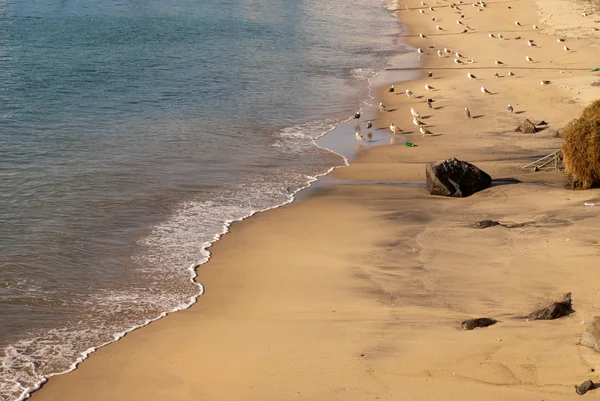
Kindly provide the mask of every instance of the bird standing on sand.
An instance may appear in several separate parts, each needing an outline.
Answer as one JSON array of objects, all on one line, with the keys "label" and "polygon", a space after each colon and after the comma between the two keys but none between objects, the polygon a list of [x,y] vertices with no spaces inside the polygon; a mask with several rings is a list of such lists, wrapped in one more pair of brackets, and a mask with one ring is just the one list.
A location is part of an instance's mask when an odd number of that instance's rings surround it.
[{"label": "bird standing on sand", "polygon": [[533,27],[533,29],[538,29],[538,26],[534,24]]},{"label": "bird standing on sand", "polygon": [[520,22],[519,21],[515,21],[515,25],[517,26],[521,26]]},{"label": "bird standing on sand", "polygon": [[415,117],[413,119],[413,123],[416,127],[417,126],[425,125],[425,123],[419,120]]},{"label": "bird standing on sand", "polygon": [[427,38],[424,34],[423,34],[421,33],[419,34],[420,38],[424,38],[422,39]]},{"label": "bird standing on sand", "polygon": [[443,55],[442,51],[438,49],[437,52],[438,58],[442,58],[443,56]]},{"label": "bird standing on sand", "polygon": [[528,56],[526,56],[526,61],[531,62],[533,62],[533,59]]},{"label": "bird standing on sand", "polygon": [[389,127],[393,134],[399,133],[403,131],[397,126],[392,123],[391,122]]},{"label": "bird standing on sand", "polygon": [[356,112],[354,116],[355,119],[360,119],[361,114],[360,112]]},{"label": "bird standing on sand", "polygon": [[458,20],[456,22],[458,23],[456,24],[463,25],[462,21]]},{"label": "bird standing on sand", "polygon": [[423,14],[425,13],[424,10],[420,9],[419,12]]},{"label": "bird standing on sand", "polygon": [[457,58],[464,58],[464,56],[458,52],[456,52],[455,55]]},{"label": "bird standing on sand", "polygon": [[355,135],[356,138],[359,143],[360,143],[360,142],[365,140],[363,136],[358,132],[356,132]]},{"label": "bird standing on sand", "polygon": [[565,45],[563,48],[564,51],[569,51],[570,49]]},{"label": "bird standing on sand", "polygon": [[510,71],[509,70],[507,75],[512,76],[516,75],[512,72]]},{"label": "bird standing on sand", "polygon": [[468,78],[472,79],[476,79],[477,77],[471,73],[470,72],[467,74]]},{"label": "bird standing on sand", "polygon": [[420,48],[418,48],[417,51],[419,54],[423,54],[423,50]]},{"label": "bird standing on sand", "polygon": [[469,109],[467,108],[465,108],[464,112],[466,117],[469,119],[471,118],[471,114]]},{"label": "bird standing on sand", "polygon": [[449,54],[453,52],[449,49],[448,48],[444,48],[444,52],[447,54]]},{"label": "bird standing on sand", "polygon": [[423,138],[426,135],[432,135],[432,132],[427,129],[423,127],[420,127],[419,130],[422,134]]},{"label": "bird standing on sand", "polygon": [[533,40],[527,40],[527,43],[529,47],[531,47],[535,46],[533,42]]},{"label": "bird standing on sand", "polygon": [[468,32],[468,29],[464,28],[466,29],[462,29],[464,30],[460,33],[464,33],[463,34]]},{"label": "bird standing on sand", "polygon": [[436,30],[441,31],[443,31],[443,28],[438,25],[436,25]]},{"label": "bird standing on sand", "polygon": [[372,123],[369,119],[369,121],[367,121],[366,128],[368,129],[372,128]]},{"label": "bird standing on sand", "polygon": [[505,37],[501,34],[498,34],[498,39],[503,40],[504,38]]},{"label": "bird standing on sand", "polygon": [[411,108],[410,112],[413,117],[420,118],[420,114],[413,108]]},{"label": "bird standing on sand", "polygon": [[436,89],[428,84],[424,84],[426,85],[424,86],[426,90],[431,90]]},{"label": "bird standing on sand", "polygon": [[409,97],[410,97],[414,96],[413,92],[411,90],[407,89],[405,92],[408,98]]},{"label": "bird standing on sand", "polygon": [[395,90],[394,85],[391,85],[391,86],[388,90],[389,93],[393,93]]},{"label": "bird standing on sand", "polygon": [[551,81],[547,80],[541,80],[540,84],[543,86],[543,85],[547,85],[551,83]]},{"label": "bird standing on sand", "polygon": [[426,103],[428,107],[428,108],[432,108],[432,105],[433,99],[429,98],[427,100],[426,98]]},{"label": "bird standing on sand", "polygon": [[384,112],[386,111],[386,107],[382,102],[381,104],[380,102],[379,107],[380,112]]},{"label": "bird standing on sand", "polygon": [[499,60],[495,60],[495,64],[500,65],[505,64],[503,62]]},{"label": "bird standing on sand", "polygon": [[491,38],[495,38],[495,36],[491,33],[490,33],[487,35]]},{"label": "bird standing on sand", "polygon": [[429,78],[433,77],[433,73],[434,72],[430,71],[429,70],[428,75]]},{"label": "bird standing on sand", "polygon": [[507,108],[507,109],[511,114],[514,110],[511,104],[509,104]]},{"label": "bird standing on sand", "polygon": [[482,86],[480,89],[482,93],[486,94],[490,94],[491,92]]}]

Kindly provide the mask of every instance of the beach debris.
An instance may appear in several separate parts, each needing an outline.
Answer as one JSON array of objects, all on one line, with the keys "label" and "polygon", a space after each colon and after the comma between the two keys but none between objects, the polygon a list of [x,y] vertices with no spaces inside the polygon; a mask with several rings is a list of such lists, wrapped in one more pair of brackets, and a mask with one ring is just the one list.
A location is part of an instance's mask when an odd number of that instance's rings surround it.
[{"label": "beach debris", "polygon": [[467,108],[465,108],[464,113],[466,117],[466,118],[470,119],[471,118],[471,114],[469,109]]},{"label": "beach debris", "polygon": [[555,137],[563,138],[564,136],[565,131],[569,128],[573,126],[577,123],[578,119],[574,119],[569,122],[562,128],[558,129],[555,135]]},{"label": "beach debris", "polygon": [[521,124],[516,128],[515,127],[515,132],[530,133],[534,133],[538,132],[536,127],[529,119],[525,119],[523,123]]},{"label": "beach debris", "polygon": [[419,129],[422,134],[423,137],[425,137],[425,135],[433,135],[433,133],[427,129],[421,126]]},{"label": "beach debris", "polygon": [[579,345],[587,347],[592,349],[596,352],[600,352],[600,345],[599,347],[600,339],[600,317],[594,317],[592,322],[586,329],[582,335],[580,340]]},{"label": "beach debris", "polygon": [[359,143],[362,141],[366,140],[365,139],[359,132],[356,132],[355,135],[356,138]]},{"label": "beach debris", "polygon": [[426,165],[426,179],[428,194],[435,195],[455,197],[466,197],[489,187],[492,181],[491,177],[486,173],[470,163],[452,158],[441,160],[431,162]]},{"label": "beach debris", "polygon": [[477,318],[475,319],[471,319],[461,322],[461,326],[462,330],[472,330],[476,328],[482,328],[487,327],[493,325],[498,322],[497,320],[489,318]]},{"label": "beach debris", "polygon": [[530,313],[527,317],[530,320],[553,320],[562,317],[566,316],[574,312],[572,308],[572,298],[570,292],[564,295],[563,300],[554,302],[542,309]]},{"label": "beach debris", "polygon": [[361,114],[360,112],[356,112],[354,116],[355,119],[360,119]]},{"label": "beach debris", "polygon": [[478,229],[483,229],[495,226],[501,225],[501,223],[497,221],[489,220],[483,220],[473,224],[473,226],[471,227]]},{"label": "beach debris", "polygon": [[416,147],[417,145],[411,142],[405,142],[405,146],[410,147]]},{"label": "beach debris", "polygon": [[596,388],[596,386],[591,380],[587,380],[578,386],[575,386],[577,394],[582,395],[586,394],[589,391]]}]

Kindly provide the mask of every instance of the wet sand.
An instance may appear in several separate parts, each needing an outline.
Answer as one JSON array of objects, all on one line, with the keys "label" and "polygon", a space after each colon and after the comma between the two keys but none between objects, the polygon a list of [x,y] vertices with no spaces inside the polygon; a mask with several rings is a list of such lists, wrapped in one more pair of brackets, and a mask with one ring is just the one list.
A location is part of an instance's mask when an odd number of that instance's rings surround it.
[{"label": "wet sand", "polygon": [[[420,1],[408,0],[409,10],[399,10],[399,17],[408,24],[409,43],[427,50],[424,63],[435,76],[399,84],[394,95],[381,88],[379,96],[391,112],[381,113],[373,124],[384,131],[391,121],[407,132],[392,146],[372,147],[364,143],[349,167],[336,170],[331,177],[334,183],[295,203],[253,217],[232,226],[232,231],[212,247],[213,258],[198,271],[206,292],[193,307],[155,322],[96,352],[75,371],[52,379],[31,397],[35,400],[346,400],[563,400],[578,397],[573,387],[586,380],[599,380],[600,359],[590,350],[576,345],[586,323],[599,313],[598,226],[600,215],[600,191],[575,192],[564,189],[565,175],[556,171],[538,172],[520,167],[562,146],[554,132],[577,115],[598,93],[590,83],[600,80],[600,74],[586,71],[598,64],[599,33],[592,30],[594,16],[583,18],[576,7],[553,8],[553,17],[530,0],[488,2],[486,9],[463,5],[464,23],[475,29],[464,35],[455,9],[446,7],[420,13]],[[426,162],[449,157],[471,161],[496,179],[509,177],[523,182],[508,184],[502,181],[466,199],[431,198],[420,185],[394,185],[394,181],[424,182]],[[575,314],[555,321],[528,321],[522,316],[567,292],[573,292]],[[459,331],[461,320],[484,316],[501,320],[495,326],[471,331]],[[513,128],[525,118],[547,121],[547,128],[536,134],[516,133]],[[434,135],[423,138],[411,124],[410,108],[415,106]],[[590,25],[587,33],[572,30],[564,43],[558,43],[553,20],[576,27]],[[483,218],[524,225],[519,228],[493,227],[479,231],[470,226]],[[476,62],[456,65],[451,57],[438,59],[434,51],[446,47]],[[488,38],[488,32],[504,34],[506,40]],[[433,110],[424,105],[427,97],[435,98]],[[410,89],[420,98],[407,98],[403,90]],[[401,145],[405,138],[419,146],[411,148]],[[465,119],[464,107],[470,108],[473,119]],[[479,87],[484,85],[492,94],[481,94]],[[526,39],[533,39],[537,47],[528,47]],[[426,92],[425,82],[436,88]],[[516,113],[505,110],[510,102]],[[436,22],[446,30],[437,32]],[[467,79],[469,71],[478,79]],[[535,63],[524,61],[528,54]]]}]

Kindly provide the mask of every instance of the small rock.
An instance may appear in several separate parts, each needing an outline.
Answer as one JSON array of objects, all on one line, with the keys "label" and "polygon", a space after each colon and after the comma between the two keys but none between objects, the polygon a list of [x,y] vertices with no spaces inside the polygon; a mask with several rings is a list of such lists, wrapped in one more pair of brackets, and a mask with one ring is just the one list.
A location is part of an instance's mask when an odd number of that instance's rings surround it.
[{"label": "small rock", "polygon": [[527,118],[524,122],[515,129],[515,132],[530,133],[536,133],[537,129],[535,125],[528,119]]},{"label": "small rock", "polygon": [[462,322],[461,325],[462,330],[472,330],[476,328],[488,327],[498,322],[497,320],[488,318],[475,318],[477,319],[473,319],[467,320]]},{"label": "small rock", "polygon": [[588,391],[594,389],[595,387],[594,383],[590,380],[588,380],[577,386],[576,385],[576,390],[577,394],[582,395],[586,394]]},{"label": "small rock", "polygon": [[558,302],[554,302],[548,306],[540,310],[533,312],[527,316],[531,320],[553,320],[561,317],[566,316],[575,311],[572,308],[572,303],[571,292],[565,295],[563,300]]},{"label": "small rock", "polygon": [[473,224],[472,228],[483,229],[499,225],[502,225],[499,222],[491,220],[483,220]]}]

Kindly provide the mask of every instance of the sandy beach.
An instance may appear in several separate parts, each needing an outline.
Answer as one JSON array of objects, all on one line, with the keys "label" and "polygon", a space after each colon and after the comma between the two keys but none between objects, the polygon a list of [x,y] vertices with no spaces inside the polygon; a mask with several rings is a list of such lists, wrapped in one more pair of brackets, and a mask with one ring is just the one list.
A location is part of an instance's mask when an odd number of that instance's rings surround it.
[{"label": "sandy beach", "polygon": [[[231,231],[211,248],[212,259],[198,270],[198,279],[207,291],[191,309],[169,315],[95,352],[73,372],[53,378],[31,397],[34,401],[107,400],[316,400],[563,400],[579,398],[573,387],[586,380],[600,381],[600,355],[577,344],[586,324],[600,314],[599,255],[600,191],[567,191],[565,174],[557,171],[535,171],[521,167],[560,148],[562,140],[554,134],[600,94],[600,73],[588,71],[600,65],[600,30],[600,10],[589,8],[590,2],[539,0],[490,1],[485,8],[460,3],[464,17],[446,1],[406,0],[397,13],[407,27],[405,40],[424,51],[423,79],[397,84],[395,93],[379,87],[378,99],[389,109],[372,122],[382,133],[393,122],[406,132],[396,138],[397,145],[374,147],[365,144],[349,166],[332,172],[333,184],[317,188],[307,198],[233,224]],[[397,182],[425,182],[425,162],[453,157],[473,163],[497,180],[490,188],[464,199],[429,196],[422,185],[402,185]],[[576,313],[554,321],[529,321],[523,316],[571,291]],[[470,331],[459,330],[461,320],[486,316],[500,321],[492,327]],[[546,128],[533,135],[513,131],[525,119],[548,122]],[[417,109],[433,135],[424,137],[412,125],[410,107]],[[520,226],[513,228],[498,226],[479,231],[471,225],[486,218]],[[439,59],[435,51],[447,48],[462,55],[460,64],[454,63],[454,54]],[[434,98],[433,109],[426,108],[425,98]],[[403,139],[416,143],[417,147],[402,146]],[[464,117],[464,107],[470,108],[472,119]],[[411,89],[417,97],[406,97],[404,90]],[[474,28],[461,35],[465,25]]]}]

